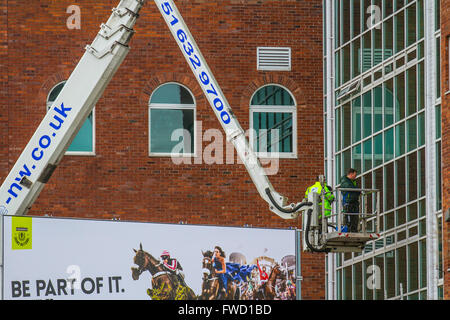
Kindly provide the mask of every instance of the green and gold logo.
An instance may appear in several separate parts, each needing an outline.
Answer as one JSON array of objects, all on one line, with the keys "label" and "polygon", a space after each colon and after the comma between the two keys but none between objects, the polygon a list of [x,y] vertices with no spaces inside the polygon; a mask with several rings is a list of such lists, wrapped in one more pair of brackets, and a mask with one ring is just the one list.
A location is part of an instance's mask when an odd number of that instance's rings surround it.
[{"label": "green and gold logo", "polygon": [[32,217],[12,217],[12,249],[15,250],[32,249]]}]

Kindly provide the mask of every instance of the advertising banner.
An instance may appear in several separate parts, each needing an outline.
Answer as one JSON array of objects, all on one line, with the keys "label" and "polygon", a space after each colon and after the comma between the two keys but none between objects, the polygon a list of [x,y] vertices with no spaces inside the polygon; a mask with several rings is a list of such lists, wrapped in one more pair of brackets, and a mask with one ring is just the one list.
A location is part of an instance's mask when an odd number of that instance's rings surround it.
[{"label": "advertising banner", "polygon": [[3,299],[104,299],[203,300],[229,299],[252,300],[280,300],[295,299],[295,230],[228,227],[91,220],[39,217],[3,216]]}]

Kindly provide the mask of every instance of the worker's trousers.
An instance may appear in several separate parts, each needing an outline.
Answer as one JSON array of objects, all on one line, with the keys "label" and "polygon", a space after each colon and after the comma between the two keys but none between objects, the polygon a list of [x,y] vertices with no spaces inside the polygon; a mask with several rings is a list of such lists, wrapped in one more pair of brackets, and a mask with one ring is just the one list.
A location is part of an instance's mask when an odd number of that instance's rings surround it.
[{"label": "worker's trousers", "polygon": [[[358,232],[359,215],[345,215],[345,220],[349,232]],[[348,203],[343,206],[343,209],[344,213],[358,213],[359,211],[359,203]]]}]

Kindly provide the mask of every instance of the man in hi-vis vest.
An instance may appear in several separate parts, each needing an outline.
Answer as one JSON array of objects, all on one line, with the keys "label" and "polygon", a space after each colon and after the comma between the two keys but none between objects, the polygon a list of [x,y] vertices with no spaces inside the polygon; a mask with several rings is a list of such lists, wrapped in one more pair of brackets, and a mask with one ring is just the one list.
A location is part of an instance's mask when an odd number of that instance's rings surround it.
[{"label": "man in hi-vis vest", "polygon": [[[335,198],[332,192],[332,188],[326,184],[325,180],[324,179],[323,193],[324,191],[323,197],[325,202],[324,203],[325,217],[329,217],[331,213],[332,209],[331,203],[335,200]],[[312,195],[315,191],[320,197],[322,194],[322,185],[320,181],[319,177],[317,177],[317,181],[312,186],[308,187],[305,193],[305,196],[310,202],[313,198],[309,199],[309,195]],[[319,204],[319,205],[321,211],[322,207],[322,198],[321,196]],[[320,210],[319,218],[320,220],[322,216],[322,215]]]}]

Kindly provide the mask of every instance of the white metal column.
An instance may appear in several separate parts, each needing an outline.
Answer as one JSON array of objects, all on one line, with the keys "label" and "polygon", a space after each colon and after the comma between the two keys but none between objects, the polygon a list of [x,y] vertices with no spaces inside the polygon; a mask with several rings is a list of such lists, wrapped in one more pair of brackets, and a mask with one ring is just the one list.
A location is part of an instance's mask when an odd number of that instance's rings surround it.
[{"label": "white metal column", "polygon": [[426,234],[427,290],[427,300],[438,300],[438,292],[437,288],[439,276],[438,269],[439,265],[438,256],[438,227],[436,215],[436,169],[435,122],[436,78],[436,46],[434,34],[435,32],[435,1],[424,1],[425,11],[425,18],[424,22],[425,34],[425,122],[425,145],[426,161],[425,165],[426,185]]},{"label": "white metal column", "polygon": [[[336,186],[335,171],[335,161],[334,152],[335,148],[334,129],[335,124],[334,119],[334,55],[334,0],[324,0],[322,5],[325,5],[325,16],[324,18],[326,22],[326,39],[326,83],[327,87],[326,94],[326,106],[327,114],[326,118],[327,124],[327,130],[326,135],[328,140],[326,153],[327,161],[327,182],[334,187]],[[327,300],[336,300],[336,289],[335,285],[336,281],[336,268],[335,266],[336,254],[332,253],[328,253],[328,276],[327,291],[328,293]]]}]

